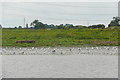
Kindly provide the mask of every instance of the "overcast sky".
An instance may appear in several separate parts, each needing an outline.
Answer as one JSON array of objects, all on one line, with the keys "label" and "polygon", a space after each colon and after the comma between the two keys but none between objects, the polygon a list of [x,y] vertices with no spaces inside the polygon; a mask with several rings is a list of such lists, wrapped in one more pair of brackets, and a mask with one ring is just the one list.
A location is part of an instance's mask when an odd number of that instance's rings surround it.
[{"label": "overcast sky", "polygon": [[118,2],[120,0],[0,0],[2,2]]},{"label": "overcast sky", "polygon": [[[118,2],[114,0],[108,0],[111,2],[92,2],[85,0],[87,2],[72,2],[68,1],[64,2],[20,2],[20,0],[17,1],[19,2],[5,2],[1,4],[2,6],[2,11],[0,11],[0,12],[2,15],[2,20],[0,20],[1,23],[2,21],[2,26],[5,27],[13,27],[21,25],[22,27],[24,24],[24,17],[25,19],[25,23],[26,23],[30,24],[33,20],[38,19],[42,22],[44,23],[51,24],[66,24],[83,25],[101,24],[103,24],[108,25],[108,24],[111,20],[113,16],[117,16],[118,14]],[[90,1],[94,1],[96,0],[92,0]]]}]

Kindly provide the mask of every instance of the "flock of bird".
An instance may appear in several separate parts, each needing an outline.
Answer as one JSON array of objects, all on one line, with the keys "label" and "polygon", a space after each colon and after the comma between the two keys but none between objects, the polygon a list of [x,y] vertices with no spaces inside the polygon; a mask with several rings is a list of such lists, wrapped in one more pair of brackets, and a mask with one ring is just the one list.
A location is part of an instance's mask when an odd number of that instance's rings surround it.
[{"label": "flock of bird", "polygon": [[2,50],[1,54],[4,55],[71,55],[75,54],[88,55],[118,55],[118,47],[55,47],[57,48],[53,47],[43,47],[39,48],[41,47],[36,48],[38,47],[23,48],[17,48],[15,47],[11,48],[7,47],[5,48],[6,47],[2,48]]}]

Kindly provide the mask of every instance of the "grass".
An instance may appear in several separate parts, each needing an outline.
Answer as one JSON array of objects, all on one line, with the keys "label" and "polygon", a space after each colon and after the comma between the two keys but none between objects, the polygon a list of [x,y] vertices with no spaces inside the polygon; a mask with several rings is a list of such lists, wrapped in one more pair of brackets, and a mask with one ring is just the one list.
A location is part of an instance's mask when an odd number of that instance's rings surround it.
[{"label": "grass", "polygon": [[[2,32],[2,44],[3,48],[5,46],[24,47],[33,47],[50,46],[85,46],[83,45],[92,46],[116,46],[120,45],[118,43],[118,30],[116,29],[53,29],[49,30],[45,29],[35,29],[37,30],[33,29],[3,29]],[[34,40],[37,42],[33,43],[16,43],[17,40]],[[113,43],[98,43],[101,42],[107,42],[110,41]]]}]

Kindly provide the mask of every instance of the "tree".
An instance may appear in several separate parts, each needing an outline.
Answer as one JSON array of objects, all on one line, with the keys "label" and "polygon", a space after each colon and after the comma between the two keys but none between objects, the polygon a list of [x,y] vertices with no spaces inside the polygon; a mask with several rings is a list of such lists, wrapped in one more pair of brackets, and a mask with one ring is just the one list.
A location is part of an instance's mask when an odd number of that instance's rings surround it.
[{"label": "tree", "polygon": [[71,28],[76,28],[72,25],[74,24],[65,24],[64,27]]},{"label": "tree", "polygon": [[14,28],[17,29],[16,25]]},{"label": "tree", "polygon": [[29,25],[34,26],[39,22],[39,20],[35,20]]},{"label": "tree", "polygon": [[22,29],[22,26],[17,27],[20,29]]},{"label": "tree", "polygon": [[46,28],[45,25],[41,22],[38,21],[40,20],[34,20],[30,25],[34,27],[34,29],[45,29]]},{"label": "tree", "polygon": [[79,28],[81,29],[88,28],[86,26],[78,25],[76,25],[75,28]]},{"label": "tree", "polygon": [[113,17],[113,19],[108,26],[108,27],[115,26],[120,26],[120,17]]},{"label": "tree", "polygon": [[58,29],[63,29],[64,27],[64,25],[62,24],[58,25],[57,26]]},{"label": "tree", "polygon": [[0,23],[0,28],[2,28],[2,25]]},{"label": "tree", "polygon": [[94,25],[87,27],[90,28],[105,28],[105,25],[103,24],[97,24],[99,25]]},{"label": "tree", "polygon": [[28,24],[26,24],[26,28],[28,28]]}]

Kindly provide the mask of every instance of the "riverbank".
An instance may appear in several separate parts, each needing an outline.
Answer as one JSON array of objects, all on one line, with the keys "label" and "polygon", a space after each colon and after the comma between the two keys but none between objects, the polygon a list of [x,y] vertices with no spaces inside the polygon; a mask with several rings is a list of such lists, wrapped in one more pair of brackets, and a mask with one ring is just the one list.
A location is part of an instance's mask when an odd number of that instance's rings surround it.
[{"label": "riverbank", "polygon": [[[8,47],[38,47],[47,46],[54,47],[61,46],[59,47],[63,46],[68,47],[74,46],[73,47],[79,46],[77,47],[82,46],[116,46],[120,45],[118,43],[118,29],[48,29],[50,30],[46,29],[2,29],[2,46],[5,47],[5,46]],[[34,43],[17,43],[15,42],[19,40],[32,40],[36,42]]]}]

